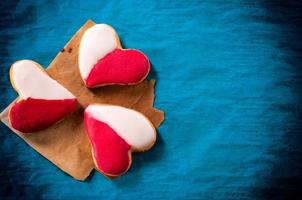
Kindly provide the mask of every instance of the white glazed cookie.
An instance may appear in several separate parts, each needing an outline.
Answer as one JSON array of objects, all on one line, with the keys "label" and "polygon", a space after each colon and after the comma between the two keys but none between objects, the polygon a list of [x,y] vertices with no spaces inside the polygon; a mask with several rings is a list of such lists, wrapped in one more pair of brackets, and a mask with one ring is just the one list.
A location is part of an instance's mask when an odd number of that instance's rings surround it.
[{"label": "white glazed cookie", "polygon": [[86,86],[90,88],[107,85],[111,85],[115,84],[122,85],[131,85],[139,83],[146,78],[150,70],[150,64],[148,58],[140,51],[133,49],[122,49],[117,33],[111,26],[104,24],[97,24],[86,30],[81,40],[79,51],[79,70],[82,78]]},{"label": "white glazed cookie", "polygon": [[142,114],[134,110],[118,106],[98,104],[92,104],[85,109],[84,120],[85,127],[91,143],[93,155],[96,167],[103,173],[109,176],[119,176],[127,171],[131,164],[131,152],[145,151],[151,148],[155,142],[156,138],[156,131],[151,122]]},{"label": "white glazed cookie", "polygon": [[49,77],[45,71],[38,63],[28,60],[22,60],[12,64],[10,71],[10,78],[13,86],[20,96],[18,100],[11,107],[9,113],[9,120],[12,127],[17,130],[24,133],[30,133],[45,129],[49,127],[62,119],[72,112],[77,109],[77,101],[74,95],[72,94],[58,82]]}]

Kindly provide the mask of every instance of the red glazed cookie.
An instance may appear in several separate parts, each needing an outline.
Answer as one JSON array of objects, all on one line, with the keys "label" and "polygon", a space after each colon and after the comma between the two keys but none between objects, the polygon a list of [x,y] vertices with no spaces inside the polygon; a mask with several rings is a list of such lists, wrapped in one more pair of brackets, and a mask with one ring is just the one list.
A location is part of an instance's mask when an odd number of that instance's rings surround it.
[{"label": "red glazed cookie", "polygon": [[156,138],[156,131],[151,122],[142,114],[134,110],[118,106],[110,105],[94,104],[89,106],[85,109],[84,118],[84,124],[92,146],[92,152],[96,168],[104,174],[111,177],[115,177],[124,174],[129,168],[132,161],[132,152],[138,152],[147,150],[151,148],[155,142]]},{"label": "red glazed cookie", "polygon": [[139,83],[146,78],[150,70],[150,64],[148,58],[140,51],[133,49],[122,49],[118,36],[114,29],[110,26],[105,24],[97,24],[86,30],[81,40],[79,54],[79,68],[81,76],[86,86],[90,88],[107,85],[111,85],[115,84],[122,85],[131,85]]},{"label": "red glazed cookie", "polygon": [[43,68],[39,64],[29,60],[16,61],[11,67],[10,74],[11,83],[20,96],[18,100],[11,106],[9,113],[9,120],[12,127],[17,130],[24,133],[29,133],[39,131],[49,127],[62,119],[72,112],[76,110],[77,106],[77,100],[69,91],[56,81],[49,77]]}]

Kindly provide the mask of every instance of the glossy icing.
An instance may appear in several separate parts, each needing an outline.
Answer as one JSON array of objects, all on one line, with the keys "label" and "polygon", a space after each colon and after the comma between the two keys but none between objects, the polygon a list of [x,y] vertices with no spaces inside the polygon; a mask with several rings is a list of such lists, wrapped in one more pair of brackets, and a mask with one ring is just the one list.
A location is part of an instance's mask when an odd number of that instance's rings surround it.
[{"label": "glossy icing", "polygon": [[135,84],[143,80],[147,75],[150,69],[149,59],[141,52],[133,49],[128,49],[122,50],[118,48],[98,61],[91,71],[86,81],[86,85],[89,87],[93,87],[98,85],[117,84],[125,85],[130,84]]},{"label": "glossy icing", "polygon": [[99,170],[108,175],[113,176],[117,176],[127,171],[131,163],[131,151],[130,153],[131,146],[123,139],[111,128],[106,124],[95,119],[89,114],[85,113],[84,122],[86,130],[92,145],[94,160],[96,165]]},{"label": "glossy icing", "polygon": [[39,131],[47,128],[53,124],[59,121],[65,117],[72,112],[76,110],[77,104],[76,99],[54,100],[48,100],[27,98],[26,100],[22,100],[14,103],[10,110],[9,115],[10,123],[13,128],[21,132],[25,133],[29,133]]},{"label": "glossy icing", "polygon": [[22,99],[26,99],[30,97],[36,99],[46,99],[50,100],[61,99],[74,99],[75,97],[65,88],[59,83],[47,75],[46,73],[39,64],[29,60],[22,60],[18,61],[11,66],[10,75],[12,84],[19,94]]},{"label": "glossy icing", "polygon": [[144,150],[148,149],[152,146],[156,139],[156,133],[155,129],[149,120],[145,116],[140,113],[130,109],[118,106],[97,104],[93,104],[88,106],[85,110],[85,116],[90,116],[93,118],[106,124],[111,128],[122,138],[130,145],[131,145],[133,149],[138,150]]}]

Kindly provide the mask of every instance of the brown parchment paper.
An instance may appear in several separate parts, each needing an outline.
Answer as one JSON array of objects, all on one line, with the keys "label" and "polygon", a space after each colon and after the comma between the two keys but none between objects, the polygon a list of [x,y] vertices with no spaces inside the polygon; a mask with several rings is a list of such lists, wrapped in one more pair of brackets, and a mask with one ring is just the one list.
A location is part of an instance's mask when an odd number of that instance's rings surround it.
[{"label": "brown parchment paper", "polygon": [[146,80],[135,86],[108,86],[92,89],[86,88],[80,76],[78,66],[78,50],[81,38],[85,30],[94,25],[94,21],[88,20],[78,31],[58,54],[46,70],[51,77],[56,80],[73,93],[77,98],[80,104],[79,109],[75,112],[60,122],[45,130],[33,134],[25,135],[16,131],[9,124],[8,117],[9,105],[0,115],[1,121],[5,124],[29,144],[33,148],[42,155],[62,170],[76,179],[81,180],[85,180],[94,168],[94,164],[91,155],[91,150],[90,143],[84,129],[83,118],[83,108],[92,103],[105,103],[119,105],[134,109],[145,114],[157,128],[164,119],[164,112],[153,108],[155,80],[148,81]]}]

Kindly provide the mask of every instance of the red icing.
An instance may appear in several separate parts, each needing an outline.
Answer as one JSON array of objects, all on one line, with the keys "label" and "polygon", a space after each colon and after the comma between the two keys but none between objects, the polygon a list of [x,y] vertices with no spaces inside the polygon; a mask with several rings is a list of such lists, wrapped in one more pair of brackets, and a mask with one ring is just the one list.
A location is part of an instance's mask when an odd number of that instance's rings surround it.
[{"label": "red icing", "polygon": [[148,58],[144,54],[139,51],[131,49],[127,50],[116,49],[112,52],[108,54],[97,62],[94,66],[86,80],[86,85],[89,87],[94,87],[99,85],[114,84],[134,84],[139,82],[144,79],[147,75],[150,69],[150,64]]},{"label": "red icing", "polygon": [[39,131],[47,128],[59,121],[70,113],[76,110],[77,104],[77,99],[50,100],[38,99],[29,98],[15,103],[10,110],[9,116],[11,125],[14,129],[24,133],[29,133]]},{"label": "red icing", "polygon": [[131,146],[127,143],[110,127],[106,124],[93,118],[87,113],[85,111],[84,117],[84,121],[86,130],[90,139],[92,146],[95,160],[97,167],[103,172],[108,175],[116,176],[126,172],[130,164],[130,158],[128,154],[129,150],[130,150]]}]

